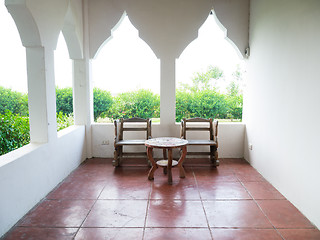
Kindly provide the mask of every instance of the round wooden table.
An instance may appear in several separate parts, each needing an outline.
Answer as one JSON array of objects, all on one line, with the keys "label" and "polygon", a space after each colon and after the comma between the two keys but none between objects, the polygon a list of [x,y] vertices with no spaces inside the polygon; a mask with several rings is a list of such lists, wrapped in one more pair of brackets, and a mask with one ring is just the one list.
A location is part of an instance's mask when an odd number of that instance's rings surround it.
[{"label": "round wooden table", "polygon": [[[182,165],[185,157],[187,153],[187,147],[188,141],[184,139],[177,138],[171,137],[161,137],[159,138],[155,138],[147,140],[145,144],[147,148],[147,154],[149,159],[152,164],[152,167],[149,172],[148,177],[149,180],[153,180],[155,171],[159,166],[164,168],[164,173],[168,175],[168,183],[172,185],[172,170],[171,172],[172,167],[177,166],[179,167],[179,172],[180,178],[185,178],[185,173],[184,169]],[[156,162],[153,157],[153,148],[158,148],[163,149],[163,155],[164,159]],[[178,161],[172,159],[172,149],[181,147],[182,153]],[[168,152],[168,156],[167,154],[166,150]]]}]

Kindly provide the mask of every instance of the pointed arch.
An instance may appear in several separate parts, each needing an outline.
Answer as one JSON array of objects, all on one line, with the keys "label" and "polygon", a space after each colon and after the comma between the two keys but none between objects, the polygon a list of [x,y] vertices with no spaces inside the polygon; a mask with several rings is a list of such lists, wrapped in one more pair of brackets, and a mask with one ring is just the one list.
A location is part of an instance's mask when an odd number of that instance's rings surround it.
[{"label": "pointed arch", "polygon": [[83,57],[83,39],[82,22],[82,18],[81,16],[77,18],[75,11],[76,6],[74,6],[71,1],[68,7],[68,9],[66,13],[64,24],[62,29],[62,33],[64,37],[65,41],[67,45],[70,59],[82,59]]},{"label": "pointed arch", "polygon": [[214,6],[212,12],[217,22],[220,27],[225,33],[225,37],[232,46],[237,50],[239,57],[243,58],[248,57],[247,52],[248,47],[249,49],[249,12],[250,0],[233,0],[229,1],[221,0],[214,0]]},{"label": "pointed arch", "polygon": [[11,0],[5,0],[5,4],[9,12],[14,20],[20,35],[21,41],[23,46],[25,47],[29,47],[40,46],[42,45],[41,41],[40,32],[33,16],[26,4],[26,0],[19,0],[15,1]]}]

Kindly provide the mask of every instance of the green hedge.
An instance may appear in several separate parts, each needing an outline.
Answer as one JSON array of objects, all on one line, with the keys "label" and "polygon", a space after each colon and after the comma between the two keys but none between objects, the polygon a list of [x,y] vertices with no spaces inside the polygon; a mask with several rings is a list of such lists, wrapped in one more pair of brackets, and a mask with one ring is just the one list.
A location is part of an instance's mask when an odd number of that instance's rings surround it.
[{"label": "green hedge", "polygon": [[211,90],[205,90],[197,92],[191,92],[185,91],[179,90],[181,91],[177,91],[176,98],[176,122],[180,122],[182,118],[191,118],[195,117],[210,118],[217,118],[222,119],[227,118],[228,109],[227,98],[226,96],[215,91]]},{"label": "green hedge", "polygon": [[30,142],[29,125],[29,117],[21,116],[18,114],[13,114],[10,110],[5,110],[5,114],[0,114],[0,155],[2,155],[18,148],[22,147]]},{"label": "green hedge", "polygon": [[119,94],[114,97],[114,102],[111,108],[108,112],[107,117],[111,119],[124,118],[138,117],[143,118],[160,118],[160,95],[156,94],[149,90],[141,89],[140,90],[129,92]]},{"label": "green hedge", "polygon": [[10,89],[6,88],[0,86],[0,114],[5,114],[5,111],[8,110],[12,112],[14,114],[19,114],[22,116],[28,116],[28,95],[23,93],[17,92]]}]

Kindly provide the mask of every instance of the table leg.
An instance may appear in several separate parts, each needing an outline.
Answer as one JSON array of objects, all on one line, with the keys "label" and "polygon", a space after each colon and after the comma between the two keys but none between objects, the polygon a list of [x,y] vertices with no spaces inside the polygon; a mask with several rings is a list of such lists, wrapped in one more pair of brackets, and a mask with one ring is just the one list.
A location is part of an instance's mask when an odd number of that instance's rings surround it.
[{"label": "table leg", "polygon": [[[167,157],[167,150],[165,149],[163,149],[163,159],[165,160],[169,159]],[[167,167],[163,167],[163,172],[166,176],[167,172]]]},{"label": "table leg", "polygon": [[152,166],[149,172],[148,177],[149,180],[153,180],[154,178],[154,173],[157,168],[156,162],[155,161],[152,155],[153,148],[149,147],[147,149],[147,154],[150,161],[152,165]]},{"label": "table leg", "polygon": [[180,147],[182,148],[182,152],[179,161],[178,159],[178,163],[180,178],[185,178],[185,171],[183,167],[183,162],[186,156],[187,152],[187,146],[182,146],[184,147]]},{"label": "table leg", "polygon": [[168,180],[168,184],[170,184],[171,186],[172,182],[172,148],[168,148],[168,164],[167,168]]}]

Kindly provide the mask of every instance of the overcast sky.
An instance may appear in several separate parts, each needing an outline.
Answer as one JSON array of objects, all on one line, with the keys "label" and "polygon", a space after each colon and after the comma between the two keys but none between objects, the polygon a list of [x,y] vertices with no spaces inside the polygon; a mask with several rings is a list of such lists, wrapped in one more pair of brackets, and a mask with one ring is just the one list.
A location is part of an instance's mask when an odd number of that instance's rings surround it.
[{"label": "overcast sky", "polygon": [[[106,43],[92,63],[93,69],[92,75],[95,86],[110,91],[114,94],[121,92],[134,90],[141,87],[153,90],[158,93],[160,92],[160,63],[150,48],[143,40],[138,37],[138,32],[126,17],[117,29],[114,29],[112,38]],[[185,82],[190,81],[195,72],[205,71],[209,65],[218,66],[224,71],[227,81],[238,64],[242,62],[235,50],[224,38],[224,34],[215,22],[214,18],[211,14],[207,20],[199,30],[199,37],[187,47],[176,62],[176,76],[177,82]],[[14,22],[4,6],[0,7],[0,31],[3,33],[0,39],[0,51],[1,55],[0,60],[1,68],[0,85],[10,88],[17,91],[27,92],[27,86],[25,49],[21,44],[20,38]],[[72,66],[68,54],[66,45],[62,36],[60,35],[57,48],[55,52],[55,70],[56,84],[60,87],[65,87],[72,86]]]}]

